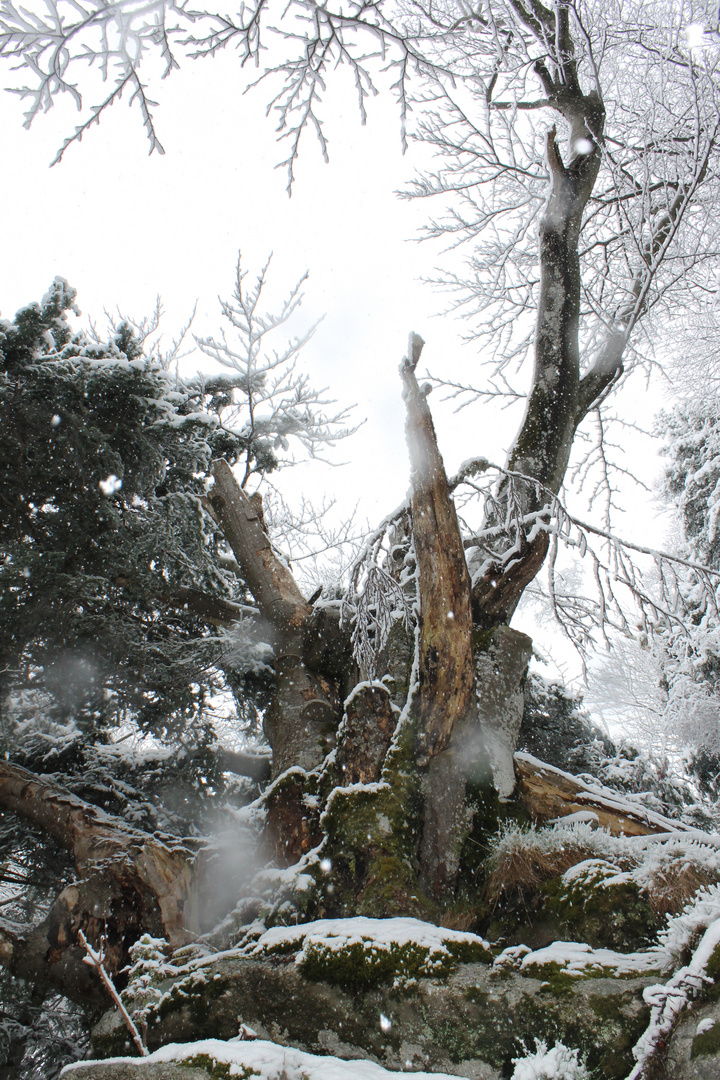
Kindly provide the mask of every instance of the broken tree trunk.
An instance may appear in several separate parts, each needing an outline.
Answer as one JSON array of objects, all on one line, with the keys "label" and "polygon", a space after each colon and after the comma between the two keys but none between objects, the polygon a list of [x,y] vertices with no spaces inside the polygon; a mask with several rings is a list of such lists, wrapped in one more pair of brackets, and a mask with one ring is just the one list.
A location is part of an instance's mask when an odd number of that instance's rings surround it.
[{"label": "broken tree trunk", "polygon": [[193,894],[192,852],[180,841],[166,841],[129,828],[50,781],[9,762],[0,762],[0,807],[11,810],[44,830],[74,855],[79,879],[60,892],[44,922],[23,941],[5,942],[5,959],[20,973],[30,967],[44,984],[54,985],[68,996],[85,1000],[98,991],[82,961],[85,954],[76,942],[80,929],[94,946],[104,939],[108,970],[118,972],[127,964],[129,947],[144,931],[167,939],[175,949],[193,939],[199,930],[196,899]]},{"label": "broken tree trunk", "polygon": [[407,412],[406,428],[411,468],[412,528],[419,583],[420,613],[418,731],[418,763],[428,765],[424,787],[424,819],[420,858],[423,887],[432,895],[439,898],[452,891],[459,868],[460,847],[470,823],[465,802],[465,775],[456,733],[472,725],[476,717],[476,699],[472,641],[472,622],[470,581],[458,522],[424,389],[419,388],[415,373],[424,342],[418,335],[410,334],[409,355],[400,366]]},{"label": "broken tree trunk", "polygon": [[419,388],[415,373],[424,342],[417,334],[410,334],[409,354],[400,367],[407,413],[406,432],[410,456],[412,495],[412,529],[418,569],[420,598],[419,729],[418,738],[421,764],[447,748],[456,722],[475,714],[475,678],[472,650],[472,616],[470,602],[470,581],[458,522],[424,389]]},{"label": "broken tree trunk", "polygon": [[209,501],[220,526],[235,555],[245,580],[267,625],[268,633],[275,652],[276,683],[272,701],[264,719],[264,729],[273,752],[272,773],[273,780],[293,766],[309,771],[319,765],[332,747],[341,715],[341,704],[335,689],[325,677],[307,668],[303,657],[306,632],[312,612],[287,566],[273,549],[265,528],[260,495],[247,496],[238,483],[229,465],[222,458],[213,464],[214,485]]}]

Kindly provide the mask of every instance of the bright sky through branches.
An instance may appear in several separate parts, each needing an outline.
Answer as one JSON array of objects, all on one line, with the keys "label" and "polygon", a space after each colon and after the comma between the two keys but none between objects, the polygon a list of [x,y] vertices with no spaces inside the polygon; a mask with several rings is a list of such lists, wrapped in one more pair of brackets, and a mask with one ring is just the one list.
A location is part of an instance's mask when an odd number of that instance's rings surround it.
[{"label": "bright sky through branches", "polygon": [[[356,420],[368,419],[359,432],[332,454],[343,467],[307,466],[285,473],[279,483],[287,495],[337,496],[344,511],[359,503],[359,516],[373,525],[404,498],[409,479],[398,365],[406,349],[408,331],[415,330],[427,341],[423,362],[436,374],[479,385],[477,351],[458,342],[464,326],[451,317],[434,318],[449,302],[419,281],[449,259],[438,246],[411,242],[435,208],[426,200],[400,201],[393,194],[427,163],[427,151],[412,144],[407,155],[401,154],[398,118],[389,97],[370,100],[368,126],[360,126],[352,84],[341,71],[327,93],[339,106],[328,118],[330,165],[323,164],[317,146],[308,140],[297,166],[293,197],[286,197],[286,174],[275,166],[284,157],[265,113],[267,90],[262,86],[243,95],[246,79],[234,54],[219,54],[215,59],[188,64],[154,88],[157,127],[166,153],[150,155],[137,112],[121,99],[50,169],[48,165],[79,119],[68,94],[45,116],[38,116],[29,132],[22,130],[22,105],[10,94],[0,99],[5,172],[4,260],[0,269],[0,303],[5,319],[30,300],[40,299],[57,273],[76,287],[83,317],[104,324],[103,308],[139,319],[151,313],[159,293],[166,313],[162,325],[169,340],[187,320],[197,300],[195,334],[215,335],[222,326],[218,298],[231,295],[238,249],[252,278],[273,251],[272,280],[279,298],[309,269],[304,303],[292,332],[299,334],[325,316],[303,359],[315,384],[328,387],[341,404],[357,402]],[[437,391],[430,400],[448,472],[478,452],[501,463],[521,421],[521,408],[478,404],[455,415]],[[87,104],[102,100],[102,82],[84,91]],[[207,362],[199,353],[186,364]]]}]

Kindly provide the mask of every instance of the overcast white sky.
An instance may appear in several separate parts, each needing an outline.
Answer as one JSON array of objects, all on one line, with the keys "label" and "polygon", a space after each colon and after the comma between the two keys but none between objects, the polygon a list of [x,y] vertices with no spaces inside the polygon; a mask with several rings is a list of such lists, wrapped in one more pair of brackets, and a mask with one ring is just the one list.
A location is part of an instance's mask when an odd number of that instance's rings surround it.
[{"label": "overcast white sky", "polygon": [[[285,488],[337,495],[346,508],[360,501],[360,514],[374,523],[403,499],[409,482],[398,365],[412,329],[427,341],[424,359],[433,371],[480,383],[477,354],[458,343],[459,324],[451,317],[433,318],[449,302],[419,282],[441,258],[437,249],[411,242],[432,208],[396,199],[394,193],[421,163],[416,148],[401,156],[397,114],[386,96],[371,106],[369,126],[361,127],[349,92],[329,123],[331,164],[325,167],[310,140],[299,163],[292,200],[285,193],[286,175],[274,167],[282,155],[265,114],[263,88],[242,96],[243,78],[233,54],[189,64],[161,85],[156,120],[167,155],[149,155],[138,113],[120,102],[52,170],[48,166],[60,144],[79,120],[69,100],[23,131],[21,104],[11,94],[0,96],[0,126],[3,150],[3,256],[0,265],[0,312],[9,319],[20,306],[41,297],[57,273],[76,287],[82,315],[102,323],[104,307],[137,318],[152,311],[158,293],[162,297],[168,338],[178,331],[198,301],[195,333],[216,334],[221,324],[217,297],[231,295],[238,249],[252,272],[273,252],[278,295],[288,290],[307,268],[311,272],[297,330],[326,315],[305,357],[315,383],[329,386],[341,404],[357,402],[357,419],[368,418],[362,430],[334,454],[343,468],[303,467],[286,475]],[[519,411],[493,412],[483,405],[456,415],[433,394],[431,401],[448,471],[474,453],[501,460],[522,419]],[[647,523],[646,507],[621,530],[640,539],[639,520]],[[645,473],[656,470],[645,451]]]},{"label": "overcast white sky", "polygon": [[[138,318],[152,310],[157,293],[163,298],[169,337],[184,323],[197,299],[196,333],[216,333],[221,323],[217,296],[231,294],[238,249],[242,248],[244,264],[253,271],[274,252],[273,280],[283,292],[308,268],[310,275],[298,328],[326,315],[306,355],[314,380],[330,387],[341,402],[358,402],[357,416],[369,418],[364,431],[338,457],[358,460],[359,469],[321,475],[329,487],[366,489],[367,513],[376,516],[401,500],[407,486],[398,367],[411,329],[427,338],[426,358],[432,367],[447,371],[458,348],[456,321],[429,317],[446,303],[417,280],[432,269],[436,253],[409,241],[425,217],[426,207],[398,200],[393,193],[413,171],[412,155],[401,155],[398,118],[387,100],[374,108],[368,127],[361,127],[350,95],[330,123],[330,166],[324,166],[312,141],[306,146],[292,199],[285,194],[286,175],[274,167],[282,155],[264,111],[263,89],[242,97],[238,63],[231,54],[213,60],[191,65],[165,82],[157,122],[167,155],[149,155],[137,112],[117,104],[54,169],[47,168],[64,135],[72,131],[78,118],[70,102],[35,121],[29,133],[21,129],[21,104],[10,94],[0,98],[3,150],[3,259],[0,268],[0,311],[9,318],[20,305],[41,297],[56,273],[76,286],[82,314],[101,321],[104,306]],[[484,448],[473,446],[456,460]]]}]

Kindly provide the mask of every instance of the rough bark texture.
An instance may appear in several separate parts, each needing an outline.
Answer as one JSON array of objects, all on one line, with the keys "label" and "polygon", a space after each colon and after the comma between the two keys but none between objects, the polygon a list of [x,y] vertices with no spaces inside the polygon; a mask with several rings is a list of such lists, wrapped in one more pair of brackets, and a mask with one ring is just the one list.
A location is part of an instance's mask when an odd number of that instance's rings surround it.
[{"label": "rough bark texture", "polygon": [[177,947],[187,941],[195,929],[191,903],[191,852],[178,841],[170,846],[151,836],[120,825],[107,815],[65,791],[54,783],[7,762],[0,762],[0,804],[38,825],[73,853],[79,871],[83,872],[94,866],[115,861],[131,865],[141,887],[147,889],[156,899],[168,940]]},{"label": "rough bark texture", "polygon": [[308,670],[299,654],[283,653],[275,658],[276,683],[271,704],[266,712],[263,724],[265,733],[273,751],[272,777],[277,778],[289,768],[298,766],[308,771],[321,764],[328,752],[333,748],[341,711],[341,702],[329,682],[315,673]]},{"label": "rough bark texture", "polygon": [[419,729],[418,736],[420,759],[428,760],[448,747],[454,724],[475,714],[475,678],[472,653],[472,615],[470,603],[470,582],[457,518],[425,393],[418,385],[414,372],[424,343],[417,335],[411,334],[409,356],[401,366],[407,415],[406,429],[411,468],[412,500],[412,526],[420,585]]},{"label": "rough bark texture", "polygon": [[451,746],[458,728],[472,724],[476,715],[475,672],[473,664],[471,590],[463,543],[425,392],[418,384],[414,373],[424,344],[421,338],[411,333],[408,356],[400,367],[407,413],[406,430],[411,466],[412,531],[419,578],[420,606],[418,737],[417,764],[428,766],[423,788],[425,809],[420,857],[422,886],[437,898],[451,892],[458,872],[461,842],[471,824],[465,804],[465,781],[458,744]]},{"label": "rough bark texture", "polygon": [[465,734],[470,725],[464,724],[455,729],[450,746],[430,760],[423,781],[424,810],[422,840],[420,854],[420,878],[423,889],[431,896],[441,902],[452,898],[459,870],[462,844],[472,826],[472,813],[466,804]]},{"label": "rough bark texture", "polygon": [[336,766],[340,775],[341,786],[358,783],[367,784],[379,780],[383,764],[397,724],[398,710],[391,702],[389,690],[383,684],[363,685],[347,702],[336,757]]},{"label": "rough bark texture", "polygon": [[532,651],[532,641],[530,637],[507,626],[500,626],[491,632],[484,648],[476,651],[477,705],[479,727],[492,771],[494,785],[501,799],[506,800],[512,795],[515,785],[513,755],[516,748],[524,710],[524,686]]},{"label": "rough bark texture", "polygon": [[299,767],[287,771],[276,784],[269,788],[265,796],[267,815],[266,842],[268,848],[267,855],[281,866],[288,866],[295,863],[308,851],[319,844],[322,838],[317,802],[308,801],[306,787],[307,773]]},{"label": "rough bark texture", "polygon": [[[578,336],[581,300],[579,241],[583,215],[598,175],[606,110],[597,92],[584,93],[580,87],[566,8],[552,10],[533,4],[531,14],[519,3],[512,4],[520,19],[539,40],[554,40],[553,76],[542,60],[533,65],[548,101],[570,126],[570,152],[568,164],[564,164],[553,127],[548,134],[546,155],[550,181],[547,206],[541,222],[539,242],[540,284],[537,313],[534,372],[524,419],[508,455],[507,469],[529,479],[517,480],[514,490],[522,515],[538,514],[560,488],[564,478],[577,426],[599,393],[616,377],[623,350],[581,390],[579,342]],[[509,621],[523,592],[543,564],[548,548],[548,536],[528,525],[525,535],[509,537],[507,547],[473,584],[473,609],[477,624],[489,628]],[[498,491],[500,506],[509,496],[509,485],[505,480]],[[492,523],[500,523],[496,514]]]},{"label": "rough bark texture", "polygon": [[265,530],[260,495],[247,496],[237,482],[228,463],[222,458],[213,464],[214,486],[209,500],[242,571],[245,582],[252,593],[263,616],[275,627],[288,630],[301,628],[309,618],[311,610],[288,568],[275,553]]},{"label": "rough bark texture", "polygon": [[213,511],[233,551],[262,616],[270,625],[275,653],[276,685],[272,703],[266,713],[264,723],[265,732],[273,751],[272,776],[276,777],[295,765],[308,770],[318,766],[332,747],[340,716],[340,703],[338,695],[328,680],[307,668],[303,656],[312,610],[304,598],[289,569],[275,553],[265,530],[260,495],[248,497],[239,486],[228,463],[221,459],[213,465],[214,486],[210,500]]}]

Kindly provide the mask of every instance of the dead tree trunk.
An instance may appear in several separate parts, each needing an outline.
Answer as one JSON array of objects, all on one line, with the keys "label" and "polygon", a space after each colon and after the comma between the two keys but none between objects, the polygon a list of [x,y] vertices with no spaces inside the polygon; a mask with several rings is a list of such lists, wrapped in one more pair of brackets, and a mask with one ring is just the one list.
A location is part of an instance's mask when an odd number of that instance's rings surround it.
[{"label": "dead tree trunk", "polygon": [[409,355],[400,366],[407,412],[406,430],[411,469],[412,529],[419,576],[420,616],[418,728],[418,765],[427,765],[424,787],[424,819],[420,861],[423,884],[432,896],[441,897],[452,888],[459,866],[459,848],[469,825],[465,803],[465,772],[458,754],[458,732],[473,729],[476,716],[475,674],[473,662],[470,582],[457,518],[424,389],[419,388],[415,373],[424,342],[416,334],[410,334]]},{"label": "dead tree trunk", "polygon": [[200,929],[192,877],[193,854],[184,843],[169,838],[165,841],[127,827],[51,782],[8,762],[0,762],[0,807],[15,812],[51,835],[75,857],[78,880],[60,892],[43,923],[26,938],[13,941],[5,927],[4,962],[20,972],[30,968],[42,983],[55,986],[68,996],[85,1000],[97,994],[97,986],[83,962],[84,951],[76,943],[80,929],[94,946],[104,939],[107,965],[112,972],[118,972],[127,964],[129,947],[144,931],[165,938],[176,948],[193,939]]},{"label": "dead tree trunk", "polygon": [[[277,780],[290,769],[308,772],[320,766],[333,745],[343,710],[337,687],[321,673],[308,667],[304,657],[312,611],[296,583],[290,570],[273,549],[265,529],[261,495],[246,496],[225,460],[218,460],[213,467],[214,485],[210,498],[212,509],[235,556],[265,622],[274,651],[276,680],[272,700],[264,718],[264,731],[272,750],[271,779]],[[311,838],[302,792],[304,786],[296,780],[284,788],[275,785],[268,800],[268,834],[275,857],[284,862],[293,862],[304,852]]]},{"label": "dead tree trunk", "polygon": [[425,393],[418,385],[415,373],[424,342],[416,334],[410,334],[409,355],[401,366],[407,415],[406,432],[410,456],[412,495],[412,529],[419,576],[420,606],[420,633],[418,735],[419,763],[423,764],[440,753],[448,746],[454,727],[459,720],[470,719],[475,713],[475,681],[472,650],[472,616],[470,604],[470,583],[459,526]]},{"label": "dead tree trunk", "polygon": [[275,654],[276,684],[272,702],[264,720],[265,733],[273,751],[272,776],[274,780],[292,766],[308,771],[319,765],[332,747],[341,712],[337,692],[323,676],[308,669],[303,657],[305,633],[312,611],[289,570],[273,549],[264,526],[261,495],[248,497],[239,485],[226,461],[218,460],[213,467],[214,485],[210,499],[211,506],[242,570],[243,576],[268,627]]}]

